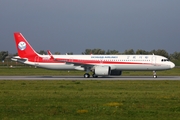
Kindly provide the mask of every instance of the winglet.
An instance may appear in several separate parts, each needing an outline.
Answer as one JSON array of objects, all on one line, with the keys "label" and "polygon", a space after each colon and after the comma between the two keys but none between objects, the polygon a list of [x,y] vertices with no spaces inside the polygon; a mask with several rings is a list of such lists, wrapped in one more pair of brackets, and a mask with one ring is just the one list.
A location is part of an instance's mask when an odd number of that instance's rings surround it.
[{"label": "winglet", "polygon": [[47,52],[50,57],[50,58],[55,60],[55,59],[52,54],[48,49]]}]

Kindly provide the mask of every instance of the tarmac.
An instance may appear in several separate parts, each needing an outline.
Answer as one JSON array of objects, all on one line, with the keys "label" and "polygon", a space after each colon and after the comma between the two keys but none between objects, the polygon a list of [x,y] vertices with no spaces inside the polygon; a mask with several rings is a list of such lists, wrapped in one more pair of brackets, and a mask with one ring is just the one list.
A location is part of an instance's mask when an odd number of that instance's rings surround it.
[{"label": "tarmac", "polygon": [[180,80],[180,76],[158,76],[157,78],[153,78],[153,76],[113,76],[101,77],[95,78],[89,77],[91,78],[85,78],[82,76],[0,76],[0,80]]}]

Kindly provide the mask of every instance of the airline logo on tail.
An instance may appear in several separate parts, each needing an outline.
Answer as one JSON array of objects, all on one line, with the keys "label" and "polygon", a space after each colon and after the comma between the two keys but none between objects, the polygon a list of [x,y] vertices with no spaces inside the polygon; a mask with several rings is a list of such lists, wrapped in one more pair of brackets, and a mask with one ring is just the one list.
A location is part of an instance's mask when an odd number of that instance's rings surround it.
[{"label": "airline logo on tail", "polygon": [[19,57],[23,58],[27,58],[32,61],[34,60],[36,56],[39,56],[39,54],[35,52],[35,51],[27,41],[21,33],[17,32],[15,32],[14,35],[16,46],[18,53]]},{"label": "airline logo on tail", "polygon": [[22,49],[22,51],[26,49],[26,43],[24,42],[19,42],[18,47],[21,51]]}]

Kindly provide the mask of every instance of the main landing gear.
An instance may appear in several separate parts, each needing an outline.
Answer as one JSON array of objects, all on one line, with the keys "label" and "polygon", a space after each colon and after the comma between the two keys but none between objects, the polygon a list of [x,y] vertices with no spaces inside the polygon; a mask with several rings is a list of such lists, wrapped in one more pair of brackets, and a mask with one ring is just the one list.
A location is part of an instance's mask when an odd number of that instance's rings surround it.
[{"label": "main landing gear", "polygon": [[157,78],[157,76],[156,71],[153,71],[153,78]]},{"label": "main landing gear", "polygon": [[97,78],[99,76],[95,75],[95,74],[94,72],[92,75],[93,78]]},{"label": "main landing gear", "polygon": [[[85,72],[86,71],[85,75],[84,73],[84,78],[89,78],[90,76],[89,71],[90,73],[90,68],[86,68]],[[99,77],[94,73],[94,71],[91,71],[93,72],[92,77],[95,78]]]},{"label": "main landing gear", "polygon": [[90,74],[89,73],[85,73],[84,76],[84,78],[89,78],[90,76]]},{"label": "main landing gear", "polygon": [[90,76],[89,71],[90,73],[90,68],[88,67],[85,69],[86,73],[84,74],[84,78],[89,78]]},{"label": "main landing gear", "polygon": [[[85,73],[84,76],[84,78],[89,78],[90,76],[90,74],[89,73]],[[98,76],[93,73],[92,76],[93,78],[97,78]]]}]

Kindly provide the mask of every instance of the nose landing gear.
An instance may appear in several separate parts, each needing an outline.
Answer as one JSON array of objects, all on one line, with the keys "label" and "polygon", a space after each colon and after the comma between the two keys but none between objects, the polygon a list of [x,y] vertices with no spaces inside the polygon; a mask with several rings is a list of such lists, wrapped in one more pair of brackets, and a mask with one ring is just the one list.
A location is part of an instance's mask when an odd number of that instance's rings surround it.
[{"label": "nose landing gear", "polygon": [[153,78],[157,78],[157,76],[156,71],[153,71]]}]

